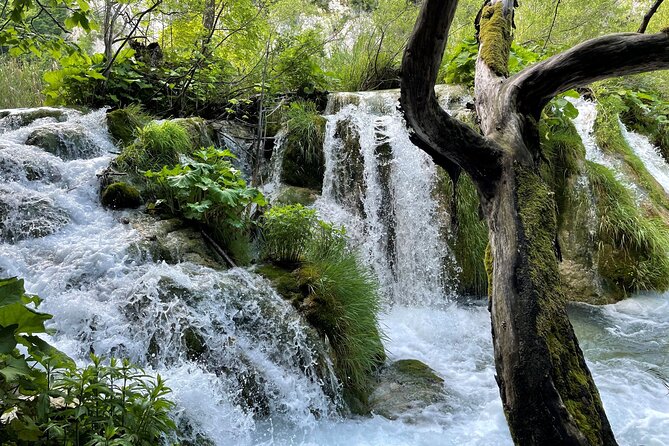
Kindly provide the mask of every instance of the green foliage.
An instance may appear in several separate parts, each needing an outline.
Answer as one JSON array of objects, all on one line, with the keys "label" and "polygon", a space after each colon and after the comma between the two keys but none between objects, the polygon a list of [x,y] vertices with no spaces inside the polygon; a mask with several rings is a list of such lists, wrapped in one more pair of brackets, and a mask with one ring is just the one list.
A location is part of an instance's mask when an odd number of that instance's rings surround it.
[{"label": "green foliage", "polygon": [[307,287],[309,294],[304,303],[308,320],[322,332],[326,334],[333,348],[335,366],[338,376],[348,390],[364,403],[370,388],[372,372],[384,361],[385,355],[378,327],[379,297],[377,282],[370,270],[362,265],[355,254],[347,249],[342,237],[332,228],[321,230],[305,254],[305,261],[298,273],[302,285]]},{"label": "green foliage", "polygon": [[318,221],[315,210],[306,208],[299,204],[283,206],[274,206],[264,214],[264,220],[262,225],[264,241],[263,246],[263,257],[279,263],[296,263],[303,260],[307,244],[313,237],[312,233]]},{"label": "green foliage", "polygon": [[669,287],[669,234],[663,221],[657,216],[644,214],[635,201],[629,190],[625,188],[608,168],[594,163],[587,162],[587,173],[595,193],[599,221],[598,236],[600,241],[599,250],[599,272],[605,278],[611,281],[626,292],[649,290],[663,291]]},{"label": "green foliage", "polygon": [[657,87],[642,84],[636,85],[626,82],[610,83],[607,89],[603,92],[618,111],[621,119],[629,128],[640,133],[648,135],[653,143],[659,148],[665,159],[669,160],[669,102],[666,94],[659,93]]},{"label": "green foliage", "polygon": [[[449,84],[465,85],[471,87],[474,85],[475,68],[479,50],[478,43],[475,38],[464,38],[447,54],[452,55],[444,67],[444,81]],[[533,47],[520,45],[514,42],[511,45],[509,53],[508,70],[510,74],[514,74],[539,60],[540,56]]]},{"label": "green foliage", "polygon": [[453,55],[446,65],[444,81],[449,84],[454,84],[470,86],[474,86],[474,80],[476,60],[478,55],[478,42],[472,38],[461,40],[448,55]]},{"label": "green foliage", "polygon": [[322,162],[322,149],[325,133],[324,122],[324,118],[319,114],[315,104],[309,101],[296,101],[291,103],[288,109],[285,113],[285,121],[290,138],[293,138],[299,148],[303,158],[307,164],[313,164]]},{"label": "green foliage", "polygon": [[25,294],[22,280],[12,278],[0,280],[0,411],[3,442],[19,446],[36,445],[155,445],[176,429],[168,414],[175,405],[166,398],[170,391],[160,376],[153,378],[125,360],[121,362],[112,358],[106,366],[99,357],[91,356],[92,364],[84,368],[77,368],[71,359],[34,334],[47,332],[43,323],[52,316],[35,311],[27,305],[39,305],[39,298]]},{"label": "green foliage", "polygon": [[41,92],[43,87],[42,74],[44,70],[43,64],[37,61],[26,58],[16,59],[18,58],[0,57],[0,89],[3,93],[0,97],[0,108],[31,107],[39,106],[43,105],[44,98]]},{"label": "green foliage", "polygon": [[[329,57],[324,62],[326,69],[334,80],[333,88],[342,91],[356,91],[395,88],[399,86],[399,70],[404,47],[413,27],[418,11],[417,5],[412,2],[392,0],[379,0],[377,6],[370,12],[361,16],[363,25],[352,35],[342,39],[331,46]],[[373,2],[363,2],[369,4]]]},{"label": "green foliage", "polygon": [[383,360],[385,356],[378,327],[379,296],[377,283],[370,270],[363,265],[354,253],[347,248],[344,231],[318,219],[314,211],[298,204],[271,208],[266,214],[263,226],[264,242],[264,258],[279,263],[299,265],[293,273],[279,274],[274,270],[265,268],[284,296],[293,299],[309,320],[319,331],[328,338],[333,348],[336,372],[346,389],[364,403],[369,389],[371,373]]},{"label": "green foliage", "polygon": [[244,228],[248,222],[246,211],[251,203],[264,206],[266,202],[261,192],[254,188],[249,188],[238,170],[234,169],[230,161],[234,156],[230,151],[217,149],[212,147],[194,152],[193,159],[183,155],[181,163],[171,168],[165,166],[159,171],[145,171],[146,178],[155,183],[163,200],[173,214],[183,214],[186,218],[210,225],[224,224],[236,228]]},{"label": "green foliage", "polygon": [[188,153],[192,150],[191,139],[183,127],[170,121],[152,122],[137,131],[137,138],[131,145],[126,147],[116,160],[117,164],[125,170],[136,172],[154,169],[159,169],[164,166],[173,165],[179,161],[179,156]]}]

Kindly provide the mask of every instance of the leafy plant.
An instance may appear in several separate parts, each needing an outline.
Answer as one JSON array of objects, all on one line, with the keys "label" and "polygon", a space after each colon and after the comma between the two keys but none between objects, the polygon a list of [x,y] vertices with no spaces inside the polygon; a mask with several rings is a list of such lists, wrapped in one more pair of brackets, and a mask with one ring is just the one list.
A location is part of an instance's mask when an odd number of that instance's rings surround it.
[{"label": "leafy plant", "polygon": [[77,368],[71,359],[34,334],[47,332],[43,324],[51,315],[40,313],[27,305],[39,305],[39,298],[25,294],[23,281],[16,278],[0,279],[0,422],[4,444],[25,445],[93,445],[154,445],[175,431],[175,425],[168,415],[175,405],[166,398],[170,390],[159,375],[155,379],[127,361],[112,358],[106,366],[102,359],[91,355],[92,364],[84,368]]},{"label": "leafy plant", "polygon": [[159,203],[165,203],[173,214],[182,213],[184,217],[210,225],[224,224],[237,228],[243,228],[248,222],[245,212],[252,203],[263,207],[266,203],[263,195],[258,189],[248,187],[240,172],[233,167],[230,161],[235,156],[228,150],[221,150],[211,147],[194,152],[193,159],[183,155],[180,163],[171,168],[165,166],[159,171],[146,171],[145,176],[160,188],[159,194],[163,197]]}]

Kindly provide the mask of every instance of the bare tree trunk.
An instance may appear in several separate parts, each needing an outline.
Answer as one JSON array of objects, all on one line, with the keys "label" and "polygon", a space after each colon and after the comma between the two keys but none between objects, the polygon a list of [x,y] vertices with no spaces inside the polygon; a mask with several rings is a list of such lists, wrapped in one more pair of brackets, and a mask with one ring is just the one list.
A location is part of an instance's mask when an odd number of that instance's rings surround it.
[{"label": "bare tree trunk", "polygon": [[425,0],[404,56],[402,71],[401,105],[414,142],[443,166],[452,161],[469,173],[477,186],[489,227],[492,258],[492,294],[490,306],[498,386],[513,439],[518,445],[612,445],[616,443],[594,382],[585,362],[566,312],[566,300],[561,288],[555,243],[557,228],[556,206],[553,193],[538,173],[541,159],[536,123],[544,106],[554,96],[573,87],[608,77],[669,67],[669,37],[664,33],[652,36],[633,34],[614,35],[592,40],[508,78],[508,61],[512,35],[514,0],[487,0],[479,15],[479,55],[476,66],[475,92],[477,112],[483,136],[469,130],[438,106],[433,88],[458,0]]},{"label": "bare tree trunk", "polygon": [[655,2],[649,10],[645,15],[639,28],[637,32],[640,33],[645,33],[648,25],[653,16],[657,11],[664,0],[656,0]]}]

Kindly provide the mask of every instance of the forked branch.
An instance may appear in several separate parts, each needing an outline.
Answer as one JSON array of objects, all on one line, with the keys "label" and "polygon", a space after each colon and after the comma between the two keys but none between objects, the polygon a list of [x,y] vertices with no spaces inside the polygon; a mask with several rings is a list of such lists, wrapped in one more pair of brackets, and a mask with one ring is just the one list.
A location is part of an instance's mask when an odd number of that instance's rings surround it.
[{"label": "forked branch", "polygon": [[407,124],[413,131],[411,137],[413,142],[433,157],[436,163],[445,167],[453,163],[457,164],[469,174],[479,187],[482,194],[487,197],[491,196],[492,186],[501,173],[500,163],[501,153],[497,146],[448,114],[439,105],[434,92],[434,87],[445,48],[448,34],[457,5],[457,0],[425,0],[415,27],[404,54],[402,65],[400,102]]},{"label": "forked branch", "polygon": [[645,33],[645,32],[650,21],[660,6],[663,2],[663,0],[656,0],[655,2],[649,10],[645,15],[639,28],[637,32],[640,33]]}]

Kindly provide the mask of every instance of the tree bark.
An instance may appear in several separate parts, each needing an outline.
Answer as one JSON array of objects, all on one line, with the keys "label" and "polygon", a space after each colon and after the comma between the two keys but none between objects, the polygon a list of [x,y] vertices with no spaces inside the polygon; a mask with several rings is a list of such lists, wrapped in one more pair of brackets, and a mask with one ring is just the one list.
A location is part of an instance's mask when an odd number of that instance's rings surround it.
[{"label": "tree bark", "polygon": [[458,165],[472,177],[478,189],[490,232],[490,249],[493,256],[490,306],[497,378],[505,413],[514,442],[521,445],[616,445],[615,440],[594,382],[585,362],[566,312],[566,299],[561,289],[555,242],[557,227],[556,207],[553,193],[538,173],[541,160],[536,122],[543,107],[555,95],[570,88],[608,77],[669,67],[669,39],[666,33],[649,36],[634,34],[613,35],[592,40],[507,78],[515,2],[511,0],[487,0],[479,14],[479,55],[476,66],[475,91],[476,107],[483,136],[466,129],[436,104],[433,88],[458,0],[425,0],[403,58],[400,103],[415,143],[433,157],[437,164],[444,165],[444,160]]},{"label": "tree bark", "polygon": [[656,0],[649,10],[645,15],[639,28],[637,32],[640,33],[645,33],[645,32],[650,21],[659,8],[663,1],[664,0]]}]

